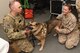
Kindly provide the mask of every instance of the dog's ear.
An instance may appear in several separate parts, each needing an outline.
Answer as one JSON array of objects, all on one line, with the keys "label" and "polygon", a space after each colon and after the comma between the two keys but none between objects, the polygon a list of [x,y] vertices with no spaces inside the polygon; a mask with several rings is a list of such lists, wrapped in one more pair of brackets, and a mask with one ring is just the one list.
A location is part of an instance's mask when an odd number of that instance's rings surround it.
[{"label": "dog's ear", "polygon": [[39,25],[41,23],[36,23],[36,25]]}]

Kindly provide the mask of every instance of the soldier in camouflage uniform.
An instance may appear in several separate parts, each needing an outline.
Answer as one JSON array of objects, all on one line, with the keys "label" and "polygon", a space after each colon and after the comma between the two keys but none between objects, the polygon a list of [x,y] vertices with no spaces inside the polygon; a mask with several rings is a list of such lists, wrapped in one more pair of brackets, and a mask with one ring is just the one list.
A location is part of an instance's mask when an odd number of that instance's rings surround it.
[{"label": "soldier in camouflage uniform", "polygon": [[76,6],[78,13],[79,21],[80,23],[80,0],[76,0]]},{"label": "soldier in camouflage uniform", "polygon": [[10,9],[11,9],[10,13],[3,18],[4,29],[9,39],[13,42],[15,42],[20,49],[20,50],[26,52],[24,53],[31,52],[33,50],[33,46],[32,45],[27,39],[27,35],[25,35],[26,31],[24,27],[25,27],[25,23],[24,19],[22,15],[20,15],[22,9],[20,3],[17,1],[11,1],[9,5]]},{"label": "soldier in camouflage uniform", "polygon": [[80,29],[80,0],[76,0],[76,7],[78,14],[78,19],[79,17],[78,22],[79,20],[78,24],[79,31]]},{"label": "soldier in camouflage uniform", "polygon": [[61,28],[57,27],[55,27],[56,30],[59,36],[58,35],[58,40],[61,44],[65,44],[66,48],[70,49],[73,48],[73,47],[78,45],[79,41],[79,30],[78,30],[76,17],[71,13],[70,5],[66,4],[64,6],[63,4],[63,9],[62,14],[57,17],[58,20],[61,20],[62,24],[61,22]]}]

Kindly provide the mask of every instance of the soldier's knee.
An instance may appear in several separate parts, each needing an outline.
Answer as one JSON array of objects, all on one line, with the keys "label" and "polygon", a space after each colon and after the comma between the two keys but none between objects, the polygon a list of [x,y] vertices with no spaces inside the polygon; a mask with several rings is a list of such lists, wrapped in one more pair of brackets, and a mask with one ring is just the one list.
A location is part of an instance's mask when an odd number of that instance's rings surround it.
[{"label": "soldier's knee", "polygon": [[72,49],[74,46],[75,45],[69,42],[66,42],[65,47],[68,49]]},{"label": "soldier's knee", "polygon": [[59,40],[58,39],[59,43],[63,44],[67,41],[65,40]]},{"label": "soldier's knee", "polygon": [[64,44],[66,41],[66,36],[59,36],[58,39],[59,43]]},{"label": "soldier's knee", "polygon": [[34,47],[33,47],[27,52],[32,52],[34,49]]}]

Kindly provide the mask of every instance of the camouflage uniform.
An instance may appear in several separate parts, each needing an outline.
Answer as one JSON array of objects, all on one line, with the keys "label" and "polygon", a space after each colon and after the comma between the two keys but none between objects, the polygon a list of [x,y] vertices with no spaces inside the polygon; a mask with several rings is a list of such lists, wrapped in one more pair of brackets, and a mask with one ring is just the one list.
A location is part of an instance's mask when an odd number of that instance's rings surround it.
[{"label": "camouflage uniform", "polygon": [[76,0],[76,6],[78,13],[79,21],[80,23],[80,0]]},{"label": "camouflage uniform", "polygon": [[9,14],[5,16],[3,20],[4,28],[5,31],[8,37],[11,41],[16,43],[19,48],[23,51],[27,52],[31,52],[33,49],[33,47],[31,43],[27,40],[26,35],[24,35],[22,34],[24,30],[24,27],[25,23],[24,19],[21,15],[17,15],[14,17],[10,14]]},{"label": "camouflage uniform", "polygon": [[62,14],[57,17],[57,19],[61,20],[62,22],[60,30],[61,31],[57,34],[59,35],[58,39],[60,43],[64,44],[65,43],[66,48],[70,49],[73,48],[73,47],[78,45],[79,41],[79,31],[76,23],[76,19],[74,15],[72,13],[68,13],[66,16]]}]

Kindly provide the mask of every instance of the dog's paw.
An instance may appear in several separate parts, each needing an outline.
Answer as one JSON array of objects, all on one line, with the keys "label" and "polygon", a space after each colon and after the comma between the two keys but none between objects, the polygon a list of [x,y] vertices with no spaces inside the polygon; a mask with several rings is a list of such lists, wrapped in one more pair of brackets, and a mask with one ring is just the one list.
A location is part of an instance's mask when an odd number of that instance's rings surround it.
[{"label": "dog's paw", "polygon": [[36,44],[39,45],[41,45],[41,43]]},{"label": "dog's paw", "polygon": [[44,48],[40,48],[39,51],[42,51],[43,49]]},{"label": "dog's paw", "polygon": [[56,32],[53,36],[57,36]]}]

